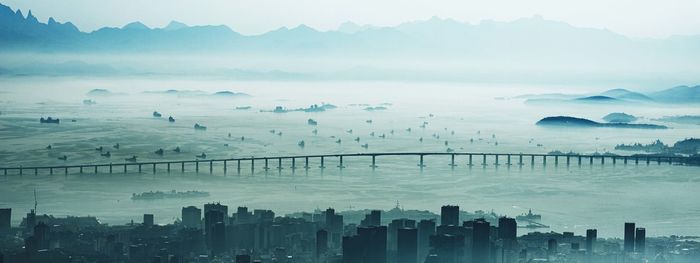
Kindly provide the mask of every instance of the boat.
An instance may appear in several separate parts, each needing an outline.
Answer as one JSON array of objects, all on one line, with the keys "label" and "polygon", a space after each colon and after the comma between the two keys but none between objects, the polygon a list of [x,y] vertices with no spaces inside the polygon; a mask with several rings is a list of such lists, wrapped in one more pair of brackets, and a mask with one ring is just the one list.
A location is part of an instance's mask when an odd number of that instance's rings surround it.
[{"label": "boat", "polygon": [[447,152],[449,153],[454,152],[454,149],[450,148],[447,148],[446,151]]},{"label": "boat", "polygon": [[162,117],[162,114],[156,111],[155,110],[152,114],[152,116],[158,118]]},{"label": "boat", "polygon": [[132,162],[136,162],[137,158],[137,156],[133,155],[135,156],[133,156],[129,158],[125,158],[125,161]]},{"label": "boat", "polygon": [[108,151],[104,153],[101,153],[101,156],[106,157],[111,157],[111,153]]},{"label": "boat", "polygon": [[361,147],[367,149],[368,148],[368,144],[366,143],[362,145],[361,146]]},{"label": "boat", "polygon": [[206,126],[200,125],[197,123],[194,125],[194,129],[197,130],[206,130],[207,128]]},{"label": "boat", "polygon": [[312,119],[308,119],[307,124],[308,122],[308,126],[309,125],[315,126],[319,124],[318,123],[316,120]]},{"label": "boat", "polygon": [[406,130],[407,132],[411,132],[412,130],[412,128],[407,128]]},{"label": "boat", "polygon": [[103,147],[102,146],[95,148],[96,151],[100,151],[100,153],[103,149]]},{"label": "boat", "polygon": [[354,140],[357,142],[361,141],[360,140],[360,137],[356,137]]},{"label": "boat", "polygon": [[288,111],[286,110],[281,106],[276,106],[274,110],[271,112],[278,113],[285,113]]},{"label": "boat", "polygon": [[335,142],[338,144],[342,143],[341,142],[341,139],[339,139]]},{"label": "boat", "polygon": [[304,146],[305,148],[305,144],[304,140],[301,140],[298,144],[298,146],[303,148]]},{"label": "boat", "polygon": [[172,151],[179,153],[181,152],[181,150],[179,146],[177,147]]},{"label": "boat", "polygon": [[316,129],[315,129],[311,132],[315,135],[319,134],[318,133],[318,130]]},{"label": "boat", "polygon": [[282,136],[282,132],[281,131],[277,133],[278,136]]},{"label": "boat", "polygon": [[530,208],[528,212],[529,213],[516,216],[516,220],[525,221],[537,221],[541,220],[541,215],[532,213],[531,209]]},{"label": "boat", "polygon": [[172,123],[173,122],[175,122],[175,119],[171,116],[169,116],[168,119],[168,121]]},{"label": "boat", "polygon": [[117,144],[113,145],[113,148],[118,149],[119,149],[120,146],[118,142]]},{"label": "boat", "polygon": [[66,161],[67,160],[67,156],[65,155],[57,158],[60,160]]},{"label": "boat", "polygon": [[161,147],[160,150],[159,148],[156,152],[155,150],[155,154],[159,155],[163,155],[164,151]]},{"label": "boat", "polygon": [[378,136],[378,137],[383,139],[387,137],[386,136],[385,134],[382,134]]},{"label": "boat", "polygon": [[49,145],[45,148],[48,149],[49,149],[49,150],[53,148],[51,147],[53,146]]},{"label": "boat", "polygon": [[207,157],[205,153],[203,152],[201,155],[197,155],[196,158],[201,159],[206,159],[206,157]]},{"label": "boat", "polygon": [[187,191],[181,192],[172,190],[167,192],[159,191],[154,191],[144,192],[139,194],[133,193],[131,199],[134,200],[151,200],[171,198],[192,198],[207,197],[210,195],[209,192],[197,191]]},{"label": "boat", "polygon": [[374,122],[370,119],[365,121],[367,122],[365,123],[369,123],[370,124]]},{"label": "boat", "polygon": [[352,134],[353,132],[353,130],[351,129],[349,129],[345,131],[349,134]]},{"label": "boat", "polygon": [[54,119],[51,117],[45,118],[41,117],[40,119],[40,123],[46,123],[59,124],[60,122],[60,120],[58,118]]},{"label": "boat", "polygon": [[96,101],[89,99],[85,99],[84,101],[83,99],[83,104],[86,105],[95,105],[96,103]]},{"label": "boat", "polygon": [[252,108],[251,106],[239,106],[234,109],[238,110],[248,110]]}]

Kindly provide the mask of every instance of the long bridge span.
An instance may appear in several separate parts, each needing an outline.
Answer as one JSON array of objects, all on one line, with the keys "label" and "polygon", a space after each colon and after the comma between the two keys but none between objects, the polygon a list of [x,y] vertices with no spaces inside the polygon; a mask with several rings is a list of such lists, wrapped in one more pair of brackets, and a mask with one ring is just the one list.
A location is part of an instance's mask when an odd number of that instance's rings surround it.
[{"label": "long bridge span", "polygon": [[[291,163],[290,169],[310,169],[313,161],[319,169],[325,169],[327,159],[334,159],[338,169],[345,168],[344,158],[366,158],[373,169],[378,167],[378,157],[396,156],[415,157],[416,165],[422,169],[427,165],[423,157],[430,156],[445,156],[450,158],[441,165],[448,165],[453,168],[461,164],[469,167],[473,166],[504,165],[510,166],[563,165],[569,166],[574,165],[625,165],[676,164],[683,165],[700,163],[699,157],[667,156],[580,155],[560,154],[504,153],[464,152],[380,152],[378,153],[345,153],[264,157],[245,157],[221,159],[202,159],[190,160],[133,162],[47,166],[32,166],[0,167],[3,175],[46,174],[62,173],[67,174],[76,172],[81,173],[107,173],[150,172],[154,174],[159,171],[170,172],[184,172],[192,169],[196,172],[200,172],[200,166],[204,166],[213,174],[215,165],[219,165],[225,174],[231,166],[240,175],[242,163],[250,165],[250,169],[253,174],[257,165],[265,170],[272,169],[271,164],[277,163],[276,169],[283,169],[283,159]],[[297,160],[304,166],[297,167]]]}]

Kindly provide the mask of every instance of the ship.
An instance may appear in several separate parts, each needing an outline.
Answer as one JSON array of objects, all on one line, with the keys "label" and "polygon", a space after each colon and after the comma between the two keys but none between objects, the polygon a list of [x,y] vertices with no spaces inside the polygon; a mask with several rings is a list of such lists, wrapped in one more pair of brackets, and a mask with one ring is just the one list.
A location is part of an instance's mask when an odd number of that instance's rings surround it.
[{"label": "ship", "polygon": [[41,117],[40,119],[40,123],[50,123],[59,124],[60,122],[60,120],[58,118],[54,119],[51,117],[45,118]]},{"label": "ship", "polygon": [[531,209],[530,208],[528,212],[529,213],[516,216],[516,220],[520,221],[524,221],[528,222],[533,221],[540,221],[541,219],[541,215],[532,213]]},{"label": "ship", "polygon": [[156,111],[155,110],[152,114],[152,116],[158,118],[162,117],[162,114]]},{"label": "ship", "polygon": [[207,128],[206,126],[200,125],[197,123],[194,125],[194,129],[197,130],[206,130]]},{"label": "ship", "polygon": [[173,122],[175,122],[175,119],[171,116],[169,116],[168,119],[168,121],[172,123]]},{"label": "ship", "polygon": [[312,119],[308,119],[307,124],[308,122],[308,126],[309,125],[315,126],[319,124],[318,123],[316,120]]},{"label": "ship", "polygon": [[190,198],[207,197],[210,195],[208,192],[196,191],[188,191],[180,192],[173,190],[165,192],[161,191],[154,191],[144,192],[139,194],[133,193],[131,199],[134,200],[152,200],[170,198]]}]

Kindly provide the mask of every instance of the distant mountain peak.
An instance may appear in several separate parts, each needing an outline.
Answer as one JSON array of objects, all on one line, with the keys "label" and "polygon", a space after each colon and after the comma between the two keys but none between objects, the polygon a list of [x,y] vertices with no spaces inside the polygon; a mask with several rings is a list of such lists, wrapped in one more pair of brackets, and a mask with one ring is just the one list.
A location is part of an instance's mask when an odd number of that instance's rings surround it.
[{"label": "distant mountain peak", "polygon": [[26,17],[27,21],[28,21],[32,23],[39,23],[38,19],[33,15],[31,10],[28,11],[27,19]]},{"label": "distant mountain peak", "polygon": [[167,31],[172,31],[181,29],[186,28],[190,27],[189,26],[181,22],[172,20],[166,27],[162,28]]},{"label": "distant mountain peak", "polygon": [[136,21],[138,22],[133,22],[126,25],[122,27],[122,29],[126,29],[143,30],[149,30],[150,28],[144,24],[140,22]]}]

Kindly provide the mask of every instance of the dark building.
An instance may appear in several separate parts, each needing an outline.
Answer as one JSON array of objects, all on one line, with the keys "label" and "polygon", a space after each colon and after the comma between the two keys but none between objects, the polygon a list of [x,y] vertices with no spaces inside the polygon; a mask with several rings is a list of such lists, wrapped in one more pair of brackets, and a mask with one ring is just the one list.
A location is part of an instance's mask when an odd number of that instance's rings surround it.
[{"label": "dark building", "polygon": [[28,212],[26,216],[26,220],[25,231],[28,233],[32,233],[37,222],[36,219],[36,214],[34,209],[32,209],[29,214]]},{"label": "dark building", "polygon": [[381,211],[379,210],[373,210],[369,213],[371,214],[366,214],[364,219],[360,222],[360,226],[366,227],[371,226],[380,226],[381,224]]},{"label": "dark building", "polygon": [[181,217],[182,215],[182,224],[184,227],[191,228],[201,228],[201,222],[202,210],[194,206],[189,206],[187,207],[183,207]]},{"label": "dark building", "polygon": [[34,239],[36,250],[47,249],[49,248],[49,232],[50,234],[49,226],[42,222],[39,222],[34,228]]},{"label": "dark building", "polygon": [[223,254],[226,250],[227,245],[226,240],[226,225],[221,221],[215,223],[211,229],[211,251],[213,255],[218,255]]},{"label": "dark building", "polygon": [[251,259],[250,255],[236,255],[235,259],[235,263],[251,263]]},{"label": "dark building", "polygon": [[635,235],[635,251],[639,253],[645,253],[645,243],[646,239],[645,228],[636,228]]},{"label": "dark building", "polygon": [[335,214],[335,210],[329,207],[325,212],[325,228],[329,233],[331,246],[334,248],[340,247],[343,234],[343,225],[344,227],[343,216]]},{"label": "dark building", "polygon": [[153,226],[154,224],[154,215],[152,214],[144,214],[143,217],[143,225],[146,226]]},{"label": "dark building", "polygon": [[547,251],[549,256],[553,256],[553,255],[557,254],[558,243],[556,239],[552,238],[547,240]]},{"label": "dark building", "polygon": [[415,220],[403,218],[401,219],[394,219],[388,226],[388,234],[387,239],[388,249],[391,251],[397,251],[397,237],[398,229],[405,228],[415,228]]},{"label": "dark building", "polygon": [[635,223],[625,223],[624,228],[624,251],[627,252],[634,252],[635,232]]},{"label": "dark building", "polygon": [[321,256],[325,254],[328,249],[328,231],[324,230],[325,229],[321,229],[316,232],[316,247],[315,252],[316,260],[318,261]]},{"label": "dark building", "polygon": [[453,263],[459,263],[464,262],[465,237],[461,235],[440,234],[430,236],[430,245],[431,249],[430,254],[426,259],[426,262]]},{"label": "dark building", "polygon": [[416,263],[418,256],[418,230],[415,228],[400,228],[397,232],[397,262],[406,263]]},{"label": "dark building", "polygon": [[387,263],[387,258],[386,254],[387,250],[387,228],[384,226],[379,226],[375,227],[357,227],[357,235],[353,236],[344,236],[342,244],[343,256],[342,262],[347,263]]},{"label": "dark building", "polygon": [[441,225],[459,225],[459,206],[446,205],[441,207]]},{"label": "dark building", "polygon": [[224,214],[219,210],[211,210],[205,213],[205,215],[204,225],[205,225],[204,231],[205,233],[205,242],[209,248],[212,248],[213,243],[212,242],[214,237],[213,233],[215,224],[220,222],[224,222]]},{"label": "dark building", "polygon": [[430,236],[434,235],[436,230],[436,224],[434,220],[421,220],[418,224],[418,261],[423,262],[427,256],[429,251],[430,245]]},{"label": "dark building", "polygon": [[595,229],[588,229],[586,232],[586,248],[585,248],[587,253],[592,254],[594,251],[595,241],[596,243],[597,237],[597,230]]},{"label": "dark building", "polygon": [[204,204],[204,212],[205,216],[209,211],[218,211],[222,213],[224,218],[225,219],[221,222],[228,223],[228,206],[224,205],[221,205],[220,203],[212,203],[208,204]]},{"label": "dark building", "polygon": [[509,250],[516,250],[517,234],[517,223],[515,219],[506,217],[500,217],[498,223],[498,238],[502,240],[504,245],[504,249]]},{"label": "dark building", "polygon": [[490,228],[490,223],[482,219],[478,219],[473,222],[472,257],[472,262],[490,262],[491,255],[490,236],[491,226]]},{"label": "dark building", "polygon": [[0,208],[0,236],[5,235],[9,233],[11,229],[11,208]]}]

